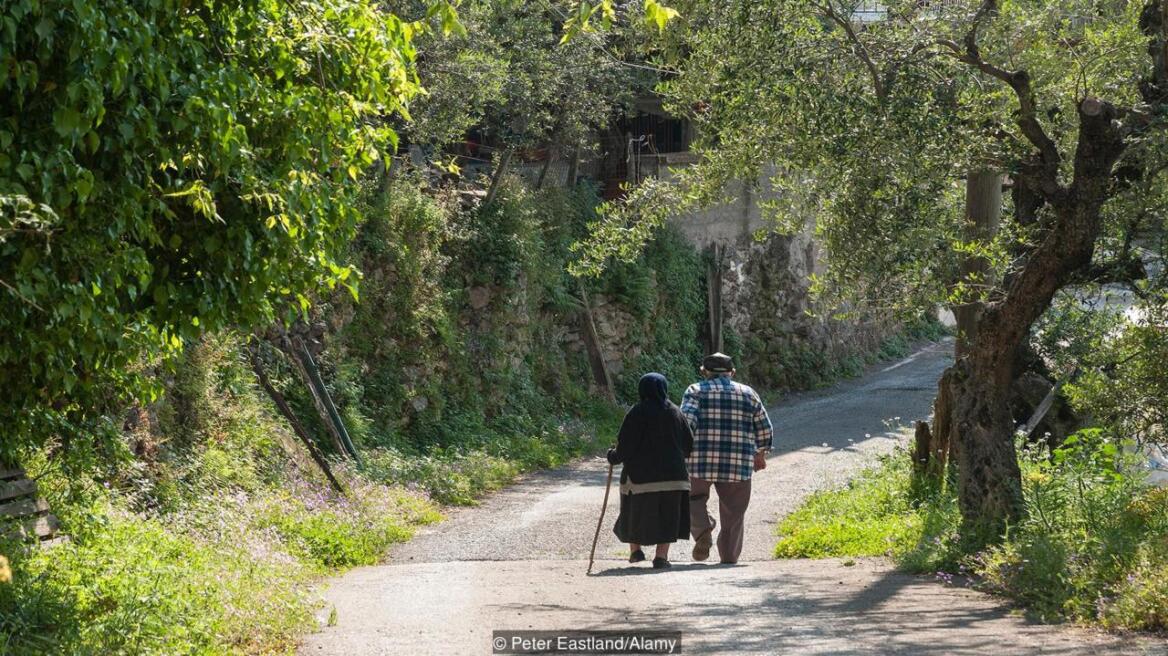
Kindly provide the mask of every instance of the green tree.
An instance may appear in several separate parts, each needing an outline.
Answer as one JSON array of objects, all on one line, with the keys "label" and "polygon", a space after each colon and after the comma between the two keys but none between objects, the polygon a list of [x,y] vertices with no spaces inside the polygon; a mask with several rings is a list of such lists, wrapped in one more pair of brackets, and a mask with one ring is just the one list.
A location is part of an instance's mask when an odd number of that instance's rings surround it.
[{"label": "green tree", "polygon": [[67,441],[92,432],[134,392],[142,391],[141,358],[177,348],[184,339],[226,326],[252,327],[304,308],[313,290],[352,282],[349,268],[337,263],[357,224],[354,180],[397,142],[387,122],[417,92],[411,35],[425,28],[379,10],[373,0],[132,0],[16,0],[0,7],[0,368],[5,385],[0,407],[0,448],[7,453],[57,437]]},{"label": "green tree", "polygon": [[[831,264],[823,286],[857,302],[890,307],[942,301],[973,306],[977,328],[947,380],[954,397],[954,450],[965,531],[971,537],[992,537],[1024,511],[1007,394],[1032,326],[1059,290],[1106,266],[1122,249],[1100,248],[1136,224],[1135,215],[1162,222],[1164,213],[1147,212],[1151,188],[1162,187],[1168,88],[1168,40],[1165,36],[1167,4],[1161,0],[1138,3],[1076,0],[937,3],[894,1],[875,14],[860,15],[851,0],[776,0],[768,2],[697,2],[676,3],[691,29],[672,32],[680,75],[663,87],[676,111],[688,113],[697,124],[704,161],[673,185],[654,183],[636,191],[600,225],[577,270],[594,271],[609,256],[627,256],[670,211],[716,199],[726,179],[760,176],[771,161],[781,165],[773,184],[787,192],[774,209],[788,228],[813,220]],[[1012,183],[1012,207],[998,231],[969,232],[960,207],[959,175],[1005,174]]]},{"label": "green tree", "polygon": [[[466,0],[458,7],[462,31],[449,35],[433,34],[417,39],[419,77],[427,91],[411,107],[412,118],[402,132],[410,141],[433,149],[438,160],[444,147],[461,142],[469,130],[476,129],[504,153],[533,149],[548,149],[555,156],[567,157],[575,150],[593,145],[598,134],[641,93],[648,93],[657,75],[641,64],[638,48],[647,38],[643,23],[629,19],[610,21],[602,32],[599,19],[582,23],[580,19],[607,11],[598,5],[551,0],[533,2]],[[390,5],[399,13],[411,11],[417,0],[404,0]],[[665,11],[659,4],[644,8],[645,13]],[[640,8],[631,6],[624,11],[635,14]]]}]

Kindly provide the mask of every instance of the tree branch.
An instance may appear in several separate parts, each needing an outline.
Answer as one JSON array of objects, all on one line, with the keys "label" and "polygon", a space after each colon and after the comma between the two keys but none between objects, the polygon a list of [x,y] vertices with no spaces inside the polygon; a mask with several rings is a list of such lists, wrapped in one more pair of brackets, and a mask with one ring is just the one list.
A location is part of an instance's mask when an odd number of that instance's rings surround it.
[{"label": "tree branch", "polygon": [[878,100],[882,102],[887,98],[887,89],[882,77],[881,73],[864,44],[860,39],[848,17],[841,16],[836,10],[833,3],[829,0],[823,3],[811,2],[812,6],[816,7],[829,20],[835,23],[843,29],[856,54],[867,69],[871,77]]},{"label": "tree branch", "polygon": [[1039,165],[1031,172],[1039,189],[1052,202],[1056,202],[1063,192],[1058,180],[1058,172],[1062,157],[1055,142],[1046,132],[1037,118],[1037,103],[1029,73],[1024,70],[1011,71],[986,61],[981,55],[977,40],[982,23],[997,11],[997,3],[993,0],[984,0],[974,16],[972,23],[961,44],[949,39],[937,40],[937,44],[945,48],[953,58],[1007,84],[1015,93],[1019,106],[1016,122],[1024,136],[1038,151]]}]

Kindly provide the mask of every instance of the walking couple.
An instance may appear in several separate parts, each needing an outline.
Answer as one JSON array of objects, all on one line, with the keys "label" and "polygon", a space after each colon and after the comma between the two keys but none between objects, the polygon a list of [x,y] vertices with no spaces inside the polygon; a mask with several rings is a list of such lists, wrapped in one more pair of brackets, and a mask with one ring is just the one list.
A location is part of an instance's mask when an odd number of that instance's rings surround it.
[{"label": "walking couple", "polygon": [[711,486],[718,492],[721,529],[716,540],[719,558],[724,565],[737,563],[743,546],[744,516],[750,498],[752,473],[765,467],[765,455],[772,445],[773,428],[759,395],[750,387],[732,380],[736,369],[728,355],[717,353],[705,357],[700,368],[704,380],[689,386],[679,409],[668,399],[666,378],[657,372],[644,375],[639,381],[639,402],[626,414],[615,448],[608,450],[608,462],[623,465],[620,480],[620,512],[613,530],[620,541],[629,543],[632,564],[646,559],[642,546],[656,545],[653,568],[670,568],[669,550],[672,543],[693,536],[695,543],[692,555],[695,562],[708,560],[717,523],[707,510]]}]

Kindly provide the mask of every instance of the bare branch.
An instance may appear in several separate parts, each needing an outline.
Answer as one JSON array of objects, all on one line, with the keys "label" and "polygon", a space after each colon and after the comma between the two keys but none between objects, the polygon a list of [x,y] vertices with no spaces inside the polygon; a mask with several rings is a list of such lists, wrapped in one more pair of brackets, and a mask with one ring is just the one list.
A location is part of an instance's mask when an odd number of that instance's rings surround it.
[{"label": "bare branch", "polygon": [[14,287],[2,279],[0,279],[0,285],[7,289],[18,298],[29,305],[42,312],[47,312],[44,308],[22,294]]}]

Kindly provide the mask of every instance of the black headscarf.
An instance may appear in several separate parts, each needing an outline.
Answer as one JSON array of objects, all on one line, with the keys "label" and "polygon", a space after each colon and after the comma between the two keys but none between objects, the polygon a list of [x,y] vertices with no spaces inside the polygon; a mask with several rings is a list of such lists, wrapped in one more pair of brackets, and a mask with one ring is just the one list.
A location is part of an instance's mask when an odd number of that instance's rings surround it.
[{"label": "black headscarf", "polygon": [[641,403],[647,406],[652,406],[663,407],[669,405],[668,392],[668,384],[666,378],[660,373],[652,372],[642,376],[639,381],[639,394]]},{"label": "black headscarf", "polygon": [[638,386],[640,401],[629,410],[619,432],[616,448],[609,451],[608,460],[614,464],[624,464],[620,481],[632,480],[639,483],[688,480],[685,458],[693,451],[693,434],[686,420],[668,398],[668,386],[666,378],[661,373],[648,373],[640,378]]}]

